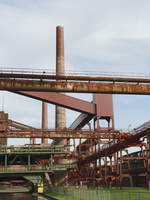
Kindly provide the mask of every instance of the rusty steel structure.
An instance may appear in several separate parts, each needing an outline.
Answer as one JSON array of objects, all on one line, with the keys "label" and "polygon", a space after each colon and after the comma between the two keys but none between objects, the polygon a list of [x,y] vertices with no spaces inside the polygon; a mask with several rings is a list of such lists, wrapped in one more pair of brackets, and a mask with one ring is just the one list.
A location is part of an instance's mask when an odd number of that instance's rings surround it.
[{"label": "rusty steel structure", "polygon": [[144,80],[136,79],[126,78],[126,81],[121,82],[119,77],[119,79],[115,78],[110,81],[111,80],[105,81],[105,82],[100,79],[99,81],[93,82],[93,78],[90,79],[84,82],[77,79],[74,81],[69,81],[69,77],[67,77],[66,81],[55,80],[43,81],[41,77],[40,80],[30,80],[30,78],[25,79],[27,80],[21,79],[15,79],[9,78],[9,74],[7,74],[7,78],[3,78],[3,74],[2,73],[2,77],[0,80],[0,90],[19,91],[21,90],[26,91],[37,91],[58,92],[62,92],[83,93],[95,93],[116,94],[130,94],[149,95],[150,93],[150,79],[142,79]]},{"label": "rusty steel structure", "polygon": [[[94,129],[83,129],[82,126],[78,129],[76,129],[74,124],[74,129],[36,129],[32,127],[27,126],[9,119],[7,120],[1,120],[1,124],[0,135],[1,138],[15,137],[30,138],[49,138],[53,139],[60,138],[68,138],[74,140],[74,143],[72,145],[72,150],[67,151],[65,155],[54,155],[54,159],[62,159],[67,161],[70,160],[70,163],[77,163],[77,166],[72,165],[72,167],[69,166],[67,170],[67,175],[64,181],[71,184],[80,184],[85,181],[88,184],[94,184],[98,186],[109,187],[111,185],[117,186],[130,184],[131,186],[135,186],[139,177],[143,179],[143,185],[146,186],[146,180],[148,176],[148,165],[149,157],[147,156],[149,151],[148,143],[148,139],[140,140],[144,137],[149,137],[150,131],[150,122],[144,124],[140,127],[128,133],[123,133],[118,130],[115,130],[113,123],[109,124],[109,123],[113,116],[113,109],[108,107],[107,103],[110,104],[109,100],[105,101],[101,100],[107,98],[107,95],[99,100],[100,97],[93,97],[93,102],[85,105],[90,105],[90,107],[94,107],[94,109],[89,109],[89,115],[92,116],[94,127]],[[127,148],[132,146],[141,147],[140,156],[137,155],[133,157],[129,154]],[[106,120],[109,125],[106,127],[101,127],[101,120]],[[140,168],[135,168],[134,163],[139,162]],[[48,157],[43,161],[41,160],[40,162],[48,163]],[[81,117],[81,121],[89,118],[82,118],[80,114],[77,119]],[[83,105],[82,112],[85,108],[83,100]],[[76,140],[77,138],[81,140],[78,143]],[[135,177],[135,170],[136,172],[140,170]],[[4,128],[4,122],[8,126]],[[78,124],[75,120],[76,127],[78,127]],[[55,182],[57,178],[52,177],[54,178],[53,182]],[[123,157],[123,152],[127,153]],[[83,114],[86,116],[88,111]],[[100,109],[102,105],[104,109]],[[90,122],[87,120],[87,124]],[[74,109],[76,110],[76,106]],[[82,125],[81,122],[79,124]]]},{"label": "rusty steel structure", "polygon": [[[9,119],[5,120],[0,119],[1,126],[0,131],[0,138],[6,138],[10,137],[17,138],[21,137],[26,138],[26,137],[31,138],[49,138],[53,139],[60,138],[69,138],[74,140],[74,144],[72,146],[72,150],[69,151],[64,149],[65,154],[61,155],[58,155],[58,152],[53,152],[53,159],[57,159],[70,160],[70,165],[65,164],[66,169],[63,168],[64,171],[67,170],[67,175],[64,181],[70,184],[83,184],[83,182],[89,185],[93,184],[97,186],[107,187],[116,186],[120,187],[121,186],[149,186],[150,179],[148,179],[149,175],[149,144],[150,126],[150,122],[145,123],[139,127],[128,133],[122,133],[118,130],[111,129],[113,127],[94,129],[68,129],[64,130],[60,129],[36,129]],[[39,155],[45,153],[45,157],[40,158],[39,156],[37,158],[39,165],[50,165],[49,172],[51,175],[53,170],[56,170],[55,164],[49,164],[49,159],[48,152],[44,152],[46,147],[45,148],[41,146],[41,150],[38,149]],[[3,154],[13,152],[14,157],[16,152],[20,152],[21,155],[25,154],[25,150],[19,150],[22,147],[15,147],[10,150],[6,151],[4,146],[2,144],[0,150],[1,148]],[[138,152],[133,153],[129,153],[127,148],[132,146],[139,147],[141,150]],[[37,173],[43,173],[45,168],[39,167],[40,171]],[[56,180],[52,175],[53,183],[56,184]],[[5,168],[5,175],[7,174],[11,175],[10,171],[6,172]],[[9,163],[9,169],[14,168]],[[29,147],[29,151],[32,151],[33,147]],[[26,173],[36,173],[33,171],[29,171]],[[80,142],[75,141],[79,137]],[[57,166],[57,172],[61,168]],[[22,164],[20,170],[23,169]],[[47,148],[51,148],[51,144],[50,146]],[[27,146],[22,148],[28,148]],[[35,149],[33,153],[35,155]],[[26,174],[23,171],[22,174]],[[30,157],[28,159],[30,162]],[[18,162],[16,160],[14,163]],[[0,173],[4,175],[1,171]],[[74,164],[78,164],[75,166]]]},{"label": "rusty steel structure", "polygon": [[48,138],[52,139],[61,138],[69,138],[69,139],[73,138],[78,139],[76,138],[83,139],[121,139],[129,137],[128,135],[124,133],[120,133],[119,131],[93,130],[73,130],[67,129],[63,131],[64,130],[54,129],[50,129],[46,130],[40,129],[19,129],[21,130],[9,131],[1,132],[0,137],[1,138],[41,138],[43,139]]},{"label": "rusty steel structure", "polygon": [[[129,186],[148,187],[150,190],[150,121],[146,122],[139,127],[128,132],[115,129],[113,101],[112,94],[131,94],[150,95],[150,77],[128,77],[108,76],[104,74],[97,76],[89,76],[85,75],[79,76],[65,74],[64,54],[64,36],[63,27],[59,26],[56,29],[56,73],[52,74],[45,71],[36,73],[13,70],[0,70],[0,90],[6,90],[10,92],[30,98],[38,100],[42,102],[42,126],[40,129],[17,122],[9,118],[7,113],[0,111],[0,154],[1,158],[0,165],[0,176],[5,172],[10,174],[9,168],[12,169],[14,165],[18,166],[20,163],[20,169],[23,169],[23,159],[26,154],[25,164],[27,165],[28,173],[36,173],[35,169],[37,164],[40,174],[48,173],[51,181],[54,185],[82,185],[102,187],[115,187]],[[6,147],[7,142],[7,138],[30,138],[30,144],[20,147]],[[56,105],[56,125],[55,129],[50,129],[48,122],[48,104],[52,104]],[[94,94],[90,102],[70,96],[59,92],[88,93]],[[76,119],[67,127],[66,123],[66,108],[80,113]],[[130,147],[136,147],[140,149],[138,152],[129,153]],[[41,145],[35,145],[35,138],[41,138]],[[49,145],[48,139],[54,140]],[[26,174],[25,170],[22,174]],[[60,168],[61,165],[63,172]]]},{"label": "rusty steel structure", "polygon": [[[8,114],[3,112],[4,111],[0,112],[0,130],[2,131],[6,131],[8,127]],[[0,141],[0,145],[7,145],[7,139],[5,138],[1,138]]]}]

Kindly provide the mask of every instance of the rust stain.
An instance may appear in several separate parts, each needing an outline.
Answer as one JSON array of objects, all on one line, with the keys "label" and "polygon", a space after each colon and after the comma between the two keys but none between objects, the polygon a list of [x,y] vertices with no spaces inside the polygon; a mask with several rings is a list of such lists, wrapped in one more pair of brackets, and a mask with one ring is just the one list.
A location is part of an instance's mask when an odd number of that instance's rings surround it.
[{"label": "rust stain", "polygon": [[0,79],[0,90],[6,90],[15,91],[19,90],[26,91],[42,91],[69,92],[98,93],[120,94],[145,94],[149,95],[150,93],[150,84],[143,84],[137,85],[129,83],[113,83],[115,84],[107,83],[97,83],[77,82],[72,82],[52,81],[47,81],[45,82],[32,80],[26,81],[28,80],[20,80]]},{"label": "rust stain", "polygon": [[56,131],[52,133],[50,133],[42,131],[38,132],[39,131],[24,132],[18,131],[14,131],[12,132],[1,132],[0,137],[1,138],[83,138],[88,139],[86,138],[93,139],[123,139],[128,138],[128,135],[124,134],[107,133],[103,134],[94,134],[82,133],[84,134],[78,133],[67,133],[59,132],[57,133]]}]

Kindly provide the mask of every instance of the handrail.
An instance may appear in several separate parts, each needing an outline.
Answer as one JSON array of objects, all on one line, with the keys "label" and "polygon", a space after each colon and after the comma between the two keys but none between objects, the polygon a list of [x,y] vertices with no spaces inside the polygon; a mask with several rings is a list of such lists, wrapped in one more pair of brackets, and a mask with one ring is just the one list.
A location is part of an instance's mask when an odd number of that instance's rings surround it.
[{"label": "handrail", "polygon": [[[94,71],[81,71],[67,70],[61,75],[70,76],[80,76],[85,77],[83,76],[100,77],[111,77],[134,78],[150,78],[150,73],[135,73],[129,72],[131,73],[125,72],[112,72]],[[23,68],[10,68],[0,67],[0,74],[6,74],[4,73],[13,74],[31,74],[52,75],[56,75],[56,71],[55,70],[45,69],[41,69]]]}]

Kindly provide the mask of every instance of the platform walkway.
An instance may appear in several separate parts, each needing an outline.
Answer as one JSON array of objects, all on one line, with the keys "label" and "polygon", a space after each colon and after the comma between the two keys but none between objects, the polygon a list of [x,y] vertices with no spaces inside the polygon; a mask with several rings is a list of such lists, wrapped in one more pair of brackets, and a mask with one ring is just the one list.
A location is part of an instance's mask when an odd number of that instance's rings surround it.
[{"label": "platform walkway", "polygon": [[76,167],[76,165],[72,163],[62,164],[55,164],[51,161],[53,161],[53,157],[54,155],[63,156],[67,154],[69,154],[68,153],[64,146],[59,145],[57,146],[52,146],[46,145],[48,146],[32,145],[24,145],[20,146],[0,146],[0,177],[6,176],[7,175],[11,176],[18,175],[23,175],[23,176],[27,175],[31,175],[35,174],[36,175],[40,175],[46,172],[50,173],[57,170],[61,170],[63,171],[72,168]]}]

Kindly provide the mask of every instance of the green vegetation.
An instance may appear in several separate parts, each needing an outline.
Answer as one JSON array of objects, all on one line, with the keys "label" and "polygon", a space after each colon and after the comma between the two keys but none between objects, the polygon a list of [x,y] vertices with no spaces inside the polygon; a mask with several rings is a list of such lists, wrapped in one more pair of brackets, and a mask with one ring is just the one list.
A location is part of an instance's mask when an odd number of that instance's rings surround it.
[{"label": "green vegetation", "polygon": [[51,192],[50,190],[47,194],[48,195],[59,200],[150,200],[150,191],[146,189],[142,188],[126,188],[118,189],[114,188],[110,189],[92,189],[66,188],[51,188]]},{"label": "green vegetation", "polygon": [[46,193],[44,194],[55,199],[60,200],[80,200],[76,198],[69,195],[65,195],[56,193]]}]

